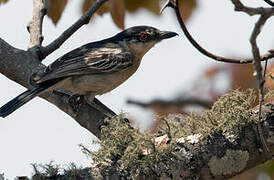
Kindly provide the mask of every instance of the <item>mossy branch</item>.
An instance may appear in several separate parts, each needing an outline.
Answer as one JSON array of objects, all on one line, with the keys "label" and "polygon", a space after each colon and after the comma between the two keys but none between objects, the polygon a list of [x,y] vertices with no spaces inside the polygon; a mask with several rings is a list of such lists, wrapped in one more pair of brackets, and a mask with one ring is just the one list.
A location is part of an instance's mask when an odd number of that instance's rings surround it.
[{"label": "mossy branch", "polygon": [[[211,110],[206,111],[200,115],[180,116],[182,115],[171,115],[165,119],[159,128],[159,132],[155,134],[148,132],[143,133],[136,129],[129,128],[129,124],[125,121],[122,115],[107,121],[107,125],[102,129],[101,149],[90,154],[96,165],[93,170],[98,176],[95,178],[102,179],[106,178],[113,179],[220,179],[227,179],[268,160],[266,153],[262,151],[256,127],[258,120],[257,116],[258,110],[252,107],[256,97],[253,91],[245,92],[234,90],[220,98],[213,106]],[[270,153],[274,154],[274,130],[273,126],[274,112],[274,102],[263,105],[263,128],[264,136],[270,149]]]},{"label": "mossy branch", "polygon": [[[146,132],[142,132],[137,128],[132,128],[124,115],[120,115],[106,121],[101,130],[101,140],[97,142],[101,145],[101,149],[95,152],[91,151],[86,147],[82,145],[83,151],[94,160],[94,167],[82,169],[72,166],[71,170],[64,170],[61,174],[59,167],[51,164],[42,166],[34,165],[35,171],[33,178],[37,177],[44,179],[75,179],[79,180],[94,179],[112,179],[112,180],[125,179],[227,179],[249,169],[267,161],[274,153],[274,102],[268,103],[263,106],[262,117],[262,122],[263,135],[270,150],[271,156],[262,150],[256,126],[257,122],[258,107],[253,108],[253,103],[255,99],[254,91],[242,92],[238,90],[234,90],[223,96],[216,102],[211,109],[199,115],[193,114],[189,116],[175,115],[171,115],[163,120],[159,128],[157,133]],[[273,92],[269,92],[269,96],[273,95]]]}]

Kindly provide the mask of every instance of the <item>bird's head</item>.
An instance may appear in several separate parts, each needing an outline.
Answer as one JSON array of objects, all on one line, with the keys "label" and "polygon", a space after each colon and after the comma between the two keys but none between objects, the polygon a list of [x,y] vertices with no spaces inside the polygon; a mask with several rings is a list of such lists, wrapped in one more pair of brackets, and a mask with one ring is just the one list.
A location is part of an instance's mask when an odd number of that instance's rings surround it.
[{"label": "bird's head", "polygon": [[162,40],[174,37],[174,36],[178,35],[177,33],[169,31],[161,31],[153,27],[147,26],[136,26],[127,29],[119,33],[115,36],[115,39],[120,43],[124,44],[129,47],[132,52],[136,55],[141,57],[154,46],[154,45]]}]

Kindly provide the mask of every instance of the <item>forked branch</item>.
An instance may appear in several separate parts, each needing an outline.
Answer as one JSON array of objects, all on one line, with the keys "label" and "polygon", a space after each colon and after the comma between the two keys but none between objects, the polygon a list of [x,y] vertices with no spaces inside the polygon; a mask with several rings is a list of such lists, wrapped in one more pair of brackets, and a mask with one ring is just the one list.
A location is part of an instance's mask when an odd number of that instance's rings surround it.
[{"label": "forked branch", "polygon": [[[166,6],[167,7],[172,7],[175,11],[177,19],[185,35],[192,45],[200,52],[206,56],[214,60],[221,62],[232,63],[245,64],[249,64],[253,62],[254,58],[229,58],[215,55],[204,48],[194,39],[186,27],[186,26],[182,18],[181,13],[179,7],[179,0],[168,0],[163,8],[164,10]],[[263,12],[268,13],[272,15],[274,15],[274,9],[272,8],[267,8],[263,11],[259,8],[248,8],[244,6],[240,2],[236,0],[232,0],[232,2],[237,4],[237,10],[245,10],[251,15],[259,14]],[[267,53],[260,57],[261,61],[264,61],[270,59],[274,57],[274,50],[269,50]]]}]

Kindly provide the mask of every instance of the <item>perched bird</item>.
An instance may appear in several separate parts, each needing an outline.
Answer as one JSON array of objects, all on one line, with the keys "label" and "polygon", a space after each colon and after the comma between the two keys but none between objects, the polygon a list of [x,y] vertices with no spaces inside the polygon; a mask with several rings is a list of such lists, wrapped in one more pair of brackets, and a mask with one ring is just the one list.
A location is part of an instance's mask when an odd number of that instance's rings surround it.
[{"label": "perched bird", "polygon": [[59,58],[51,64],[42,72],[33,75],[32,81],[34,85],[34,88],[24,92],[0,108],[0,117],[6,117],[20,107],[38,95],[46,91],[51,91],[57,88],[61,88],[76,94],[85,95],[89,101],[93,101],[93,99],[96,95],[100,95],[109,92],[121,84],[134,74],[139,66],[142,58],[154,45],[164,39],[172,38],[177,35],[177,33],[168,31],[161,31],[155,28],[148,26],[136,26],[127,29],[110,38],[95,42],[89,43],[71,51]]}]

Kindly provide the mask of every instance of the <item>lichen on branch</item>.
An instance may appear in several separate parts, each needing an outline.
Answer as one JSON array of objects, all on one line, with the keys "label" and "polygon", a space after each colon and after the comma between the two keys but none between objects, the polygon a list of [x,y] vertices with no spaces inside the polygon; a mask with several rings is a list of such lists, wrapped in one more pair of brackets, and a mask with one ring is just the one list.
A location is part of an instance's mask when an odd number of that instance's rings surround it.
[{"label": "lichen on branch", "polygon": [[[254,102],[256,98],[254,91],[243,92],[239,90],[234,90],[226,94],[216,101],[211,110],[206,111],[199,115],[193,114],[188,116],[176,115],[171,115],[166,118],[161,118],[162,122],[158,128],[156,133],[147,131],[142,132],[139,128],[132,128],[129,123],[125,118],[123,114],[111,119],[105,120],[106,126],[102,126],[102,135],[99,143],[101,147],[98,151],[92,152],[85,148],[83,149],[94,161],[101,174],[108,176],[115,172],[121,177],[128,179],[132,179],[148,177],[172,177],[176,176],[180,177],[185,176],[180,173],[185,171],[183,166],[192,164],[192,168],[196,167],[196,170],[200,170],[205,167],[216,167],[213,162],[219,162],[226,163],[226,160],[232,160],[225,155],[235,151],[239,154],[245,153],[247,158],[245,162],[239,171],[233,170],[224,172],[219,169],[217,174],[212,173],[217,176],[230,176],[234,173],[238,173],[246,169],[246,165],[250,155],[247,150],[243,151],[237,142],[241,133],[242,129],[252,124],[256,124],[258,119],[256,114],[253,110]],[[203,157],[203,153],[207,152],[213,146],[216,135],[223,136],[219,139],[224,141],[230,145],[224,145],[219,152],[223,154],[220,158],[215,149],[207,154],[208,157]],[[202,156],[204,165],[199,161]],[[237,149],[230,150],[232,147]],[[215,161],[211,160],[215,157]],[[214,168],[208,171],[213,171]],[[174,173],[177,171],[179,174]]]}]

